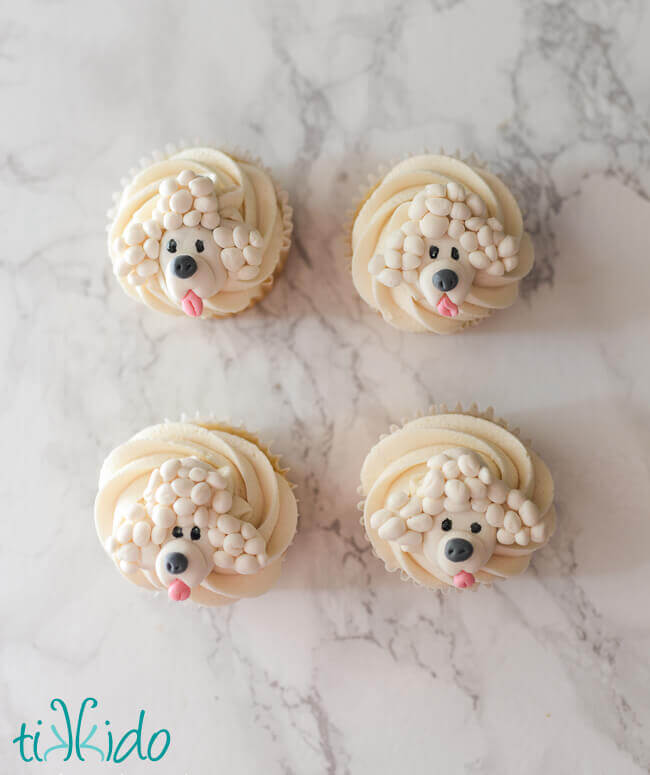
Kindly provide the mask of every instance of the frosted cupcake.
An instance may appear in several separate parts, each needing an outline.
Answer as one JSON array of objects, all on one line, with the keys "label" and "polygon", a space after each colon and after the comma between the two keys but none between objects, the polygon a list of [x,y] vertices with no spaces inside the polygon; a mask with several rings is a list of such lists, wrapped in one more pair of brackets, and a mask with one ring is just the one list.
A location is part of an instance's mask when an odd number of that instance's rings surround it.
[{"label": "frosted cupcake", "polygon": [[361,472],[363,524],[374,551],[389,571],[401,570],[403,579],[409,579],[431,589],[454,587],[462,589],[492,582],[522,573],[528,567],[532,554],[548,541],[554,530],[556,517],[553,505],[553,483],[546,464],[501,420],[493,420],[491,409],[481,414],[474,406],[465,412],[459,407],[451,412],[443,406],[432,409],[433,414],[393,428],[369,452]]},{"label": "frosted cupcake", "polygon": [[102,467],[95,507],[95,523],[99,538],[120,573],[129,581],[152,590],[166,590],[171,600],[182,601],[188,598],[201,605],[217,606],[265,593],[279,578],[283,556],[293,539],[297,523],[297,505],[292,489],[276,459],[249,433],[217,422],[168,422],[147,428],[111,452]]},{"label": "frosted cupcake", "polygon": [[243,311],[268,293],[288,254],[292,227],[292,213],[286,194],[277,188],[267,171],[257,163],[211,148],[195,147],[142,160],[140,171],[132,170],[121,193],[115,196],[116,206],[109,214],[109,251],[114,271],[122,287],[129,296],[160,312],[193,317],[226,317]]},{"label": "frosted cupcake", "polygon": [[508,307],[517,299],[519,282],[530,272],[534,259],[532,243],[524,231],[520,209],[505,185],[484,167],[441,155],[427,154],[410,158],[394,166],[366,196],[355,217],[351,234],[352,270],[354,284],[362,298],[396,328],[413,332],[454,333],[489,316],[493,311]]}]

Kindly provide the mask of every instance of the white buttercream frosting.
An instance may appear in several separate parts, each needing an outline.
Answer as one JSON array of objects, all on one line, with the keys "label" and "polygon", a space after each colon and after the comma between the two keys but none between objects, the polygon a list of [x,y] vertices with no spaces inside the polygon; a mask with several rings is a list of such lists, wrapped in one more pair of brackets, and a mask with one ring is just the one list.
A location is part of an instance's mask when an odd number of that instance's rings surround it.
[{"label": "white buttercream frosting", "polygon": [[394,166],[378,183],[360,207],[353,224],[351,239],[353,281],[362,298],[392,325],[403,330],[420,332],[453,333],[488,316],[492,311],[510,306],[517,297],[519,281],[531,270],[534,259],[532,244],[524,230],[519,207],[504,183],[486,169],[447,156],[427,154],[410,158]]},{"label": "white buttercream frosting", "polygon": [[193,147],[152,160],[144,160],[140,171],[131,173],[110,214],[109,251],[115,274],[126,293],[150,307],[169,314],[186,314],[196,317],[224,317],[241,312],[268,292],[288,253],[292,228],[292,213],[285,193],[277,189],[268,172],[257,163],[212,148]]},{"label": "white buttercream frosting", "polygon": [[375,552],[390,571],[401,570],[405,576],[429,588],[439,588],[452,585],[462,588],[478,583],[488,583],[523,572],[529,564],[532,553],[548,541],[555,527],[552,478],[545,464],[503,421],[493,421],[491,412],[481,413],[474,409],[467,412],[441,409],[437,413],[411,421],[381,439],[368,454],[361,471],[361,489],[365,498],[363,524]]},{"label": "white buttercream frosting", "polygon": [[95,508],[95,522],[100,541],[120,571],[128,580],[151,589],[166,589],[173,600],[189,598],[202,605],[223,605],[244,597],[258,596],[268,590],[279,577],[283,555],[294,537],[297,524],[297,504],[291,488],[277,462],[249,433],[222,424],[195,422],[170,422],[146,428],[110,453],[101,470]]}]

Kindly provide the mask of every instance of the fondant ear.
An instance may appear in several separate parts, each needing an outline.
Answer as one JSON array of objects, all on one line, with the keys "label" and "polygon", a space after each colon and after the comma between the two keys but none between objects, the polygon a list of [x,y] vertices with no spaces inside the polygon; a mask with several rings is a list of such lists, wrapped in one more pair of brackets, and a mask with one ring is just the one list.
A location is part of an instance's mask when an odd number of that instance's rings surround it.
[{"label": "fondant ear", "polygon": [[[425,245],[422,238],[423,234],[418,221],[412,219],[406,221],[399,230],[394,231],[388,236],[382,253],[378,253],[373,256],[368,265],[369,272],[376,277],[378,281],[387,287],[397,287],[401,282],[417,283],[418,273],[425,250]],[[416,201],[409,208],[410,215]]]},{"label": "fondant ear", "polygon": [[263,258],[264,239],[258,230],[252,229],[246,223],[225,218],[227,211],[224,211],[221,225],[213,230],[213,239],[221,249],[221,260],[230,277],[242,281],[253,280],[258,276]]},{"label": "fondant ear", "polygon": [[419,489],[417,494],[410,495],[404,491],[393,492],[387,499],[385,507],[373,513],[370,519],[370,527],[377,530],[379,537],[385,540],[393,542],[403,551],[408,552],[418,551],[422,548],[423,535],[431,530],[434,524],[432,515],[426,511],[432,505],[426,501],[432,501],[421,494]]},{"label": "fondant ear", "polygon": [[497,528],[496,538],[499,544],[506,545],[517,544],[521,546],[528,546],[531,541],[538,542],[544,531],[538,527],[541,520],[541,516],[538,508],[532,500],[526,498],[520,490],[510,488],[503,503],[491,503],[486,512],[486,518],[489,524]]},{"label": "fondant ear", "polygon": [[117,238],[114,244],[115,253],[119,256],[114,270],[118,276],[126,276],[130,285],[137,286],[144,284],[159,272],[159,263],[160,241],[162,234],[162,229],[155,219],[151,219],[144,222],[132,221],[128,224],[121,236]]},{"label": "fondant ear", "polygon": [[219,570],[233,571],[240,574],[247,575],[258,572],[268,564],[267,548],[266,541],[254,525],[228,514],[219,517],[216,527],[209,530],[208,537],[210,543],[215,549],[213,560],[215,567]]},{"label": "fondant ear", "polygon": [[151,567],[159,548],[152,542],[152,531],[155,530],[143,503],[138,502],[130,506],[123,518],[115,528],[112,535],[108,537],[105,547],[110,556],[115,555],[120,568],[125,573],[132,573],[139,569]]}]

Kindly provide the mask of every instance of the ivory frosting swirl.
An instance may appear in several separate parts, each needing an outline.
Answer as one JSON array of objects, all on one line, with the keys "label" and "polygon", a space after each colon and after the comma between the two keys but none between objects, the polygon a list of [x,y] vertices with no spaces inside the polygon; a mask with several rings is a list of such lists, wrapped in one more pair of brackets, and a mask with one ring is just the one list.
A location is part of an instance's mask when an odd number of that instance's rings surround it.
[{"label": "ivory frosting swirl", "polygon": [[528,567],[532,553],[543,546],[553,533],[556,518],[553,503],[553,483],[546,464],[500,420],[492,420],[492,410],[482,414],[474,407],[464,413],[460,408],[450,412],[443,407],[430,416],[421,417],[396,428],[371,449],[362,467],[363,524],[374,551],[389,571],[401,570],[403,576],[429,588],[470,587],[477,583],[489,583],[521,573]]},{"label": "ivory frosting swirl", "polygon": [[114,450],[102,465],[95,505],[95,523],[100,541],[122,575],[134,583],[150,589],[166,589],[172,600],[190,599],[201,605],[217,606],[265,593],[279,577],[283,555],[294,537],[297,524],[297,504],[291,488],[277,462],[250,433],[221,424],[198,422],[170,422],[148,427]]},{"label": "ivory frosting swirl", "polygon": [[483,167],[443,155],[426,154],[409,158],[393,167],[369,193],[357,212],[351,232],[352,271],[354,284],[362,298],[396,328],[413,332],[453,333],[488,316],[495,310],[509,307],[517,298],[519,281],[531,270],[534,259],[532,243],[524,230],[519,207],[504,183]]},{"label": "ivory frosting swirl", "polygon": [[192,317],[226,317],[243,311],[269,291],[288,254],[292,228],[292,212],[285,193],[276,188],[268,172],[257,163],[208,147],[193,147],[142,161],[140,171],[132,170],[121,193],[115,196],[116,206],[109,214],[108,245],[114,272],[125,292],[153,309],[170,314],[186,314]]}]

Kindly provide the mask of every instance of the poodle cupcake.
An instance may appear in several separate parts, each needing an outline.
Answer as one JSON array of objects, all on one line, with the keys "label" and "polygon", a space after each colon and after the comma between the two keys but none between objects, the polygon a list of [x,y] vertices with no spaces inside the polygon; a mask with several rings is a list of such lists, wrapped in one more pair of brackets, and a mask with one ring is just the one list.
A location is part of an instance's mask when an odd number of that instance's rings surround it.
[{"label": "poodle cupcake", "polygon": [[131,582],[149,589],[166,591],[172,601],[190,600],[200,605],[218,606],[265,593],[278,579],[284,555],[294,536],[297,524],[297,505],[292,489],[276,459],[251,433],[219,423],[182,421],[148,427],[114,450],[102,465],[95,505],[95,523],[100,541],[119,572]]},{"label": "poodle cupcake", "polygon": [[532,242],[523,228],[521,212],[514,198],[502,181],[477,162],[467,163],[449,156],[428,154],[410,158],[394,166],[366,195],[354,218],[351,234],[352,273],[355,286],[362,298],[392,326],[407,331],[443,334],[454,333],[489,316],[494,311],[508,307],[517,299],[519,283],[531,270],[534,260]]},{"label": "poodle cupcake", "polygon": [[131,170],[129,178],[122,181],[123,191],[115,196],[116,205],[109,213],[108,243],[113,270],[125,292],[133,298],[160,312],[197,318],[222,318],[242,312],[268,293],[288,254],[292,229],[292,212],[286,194],[275,185],[269,173],[257,162],[213,148],[194,147],[142,159],[140,171]]},{"label": "poodle cupcake", "polygon": [[360,492],[364,495],[362,523],[375,553],[389,571],[400,570],[402,577],[432,589],[455,587],[459,589],[474,588],[522,573],[529,565],[533,553],[544,546],[553,533],[556,521],[553,482],[547,466],[503,420],[493,418],[492,409],[480,414],[475,405],[465,412],[459,407],[450,412],[444,405],[433,409],[431,414],[394,427],[370,451],[362,467]]}]

